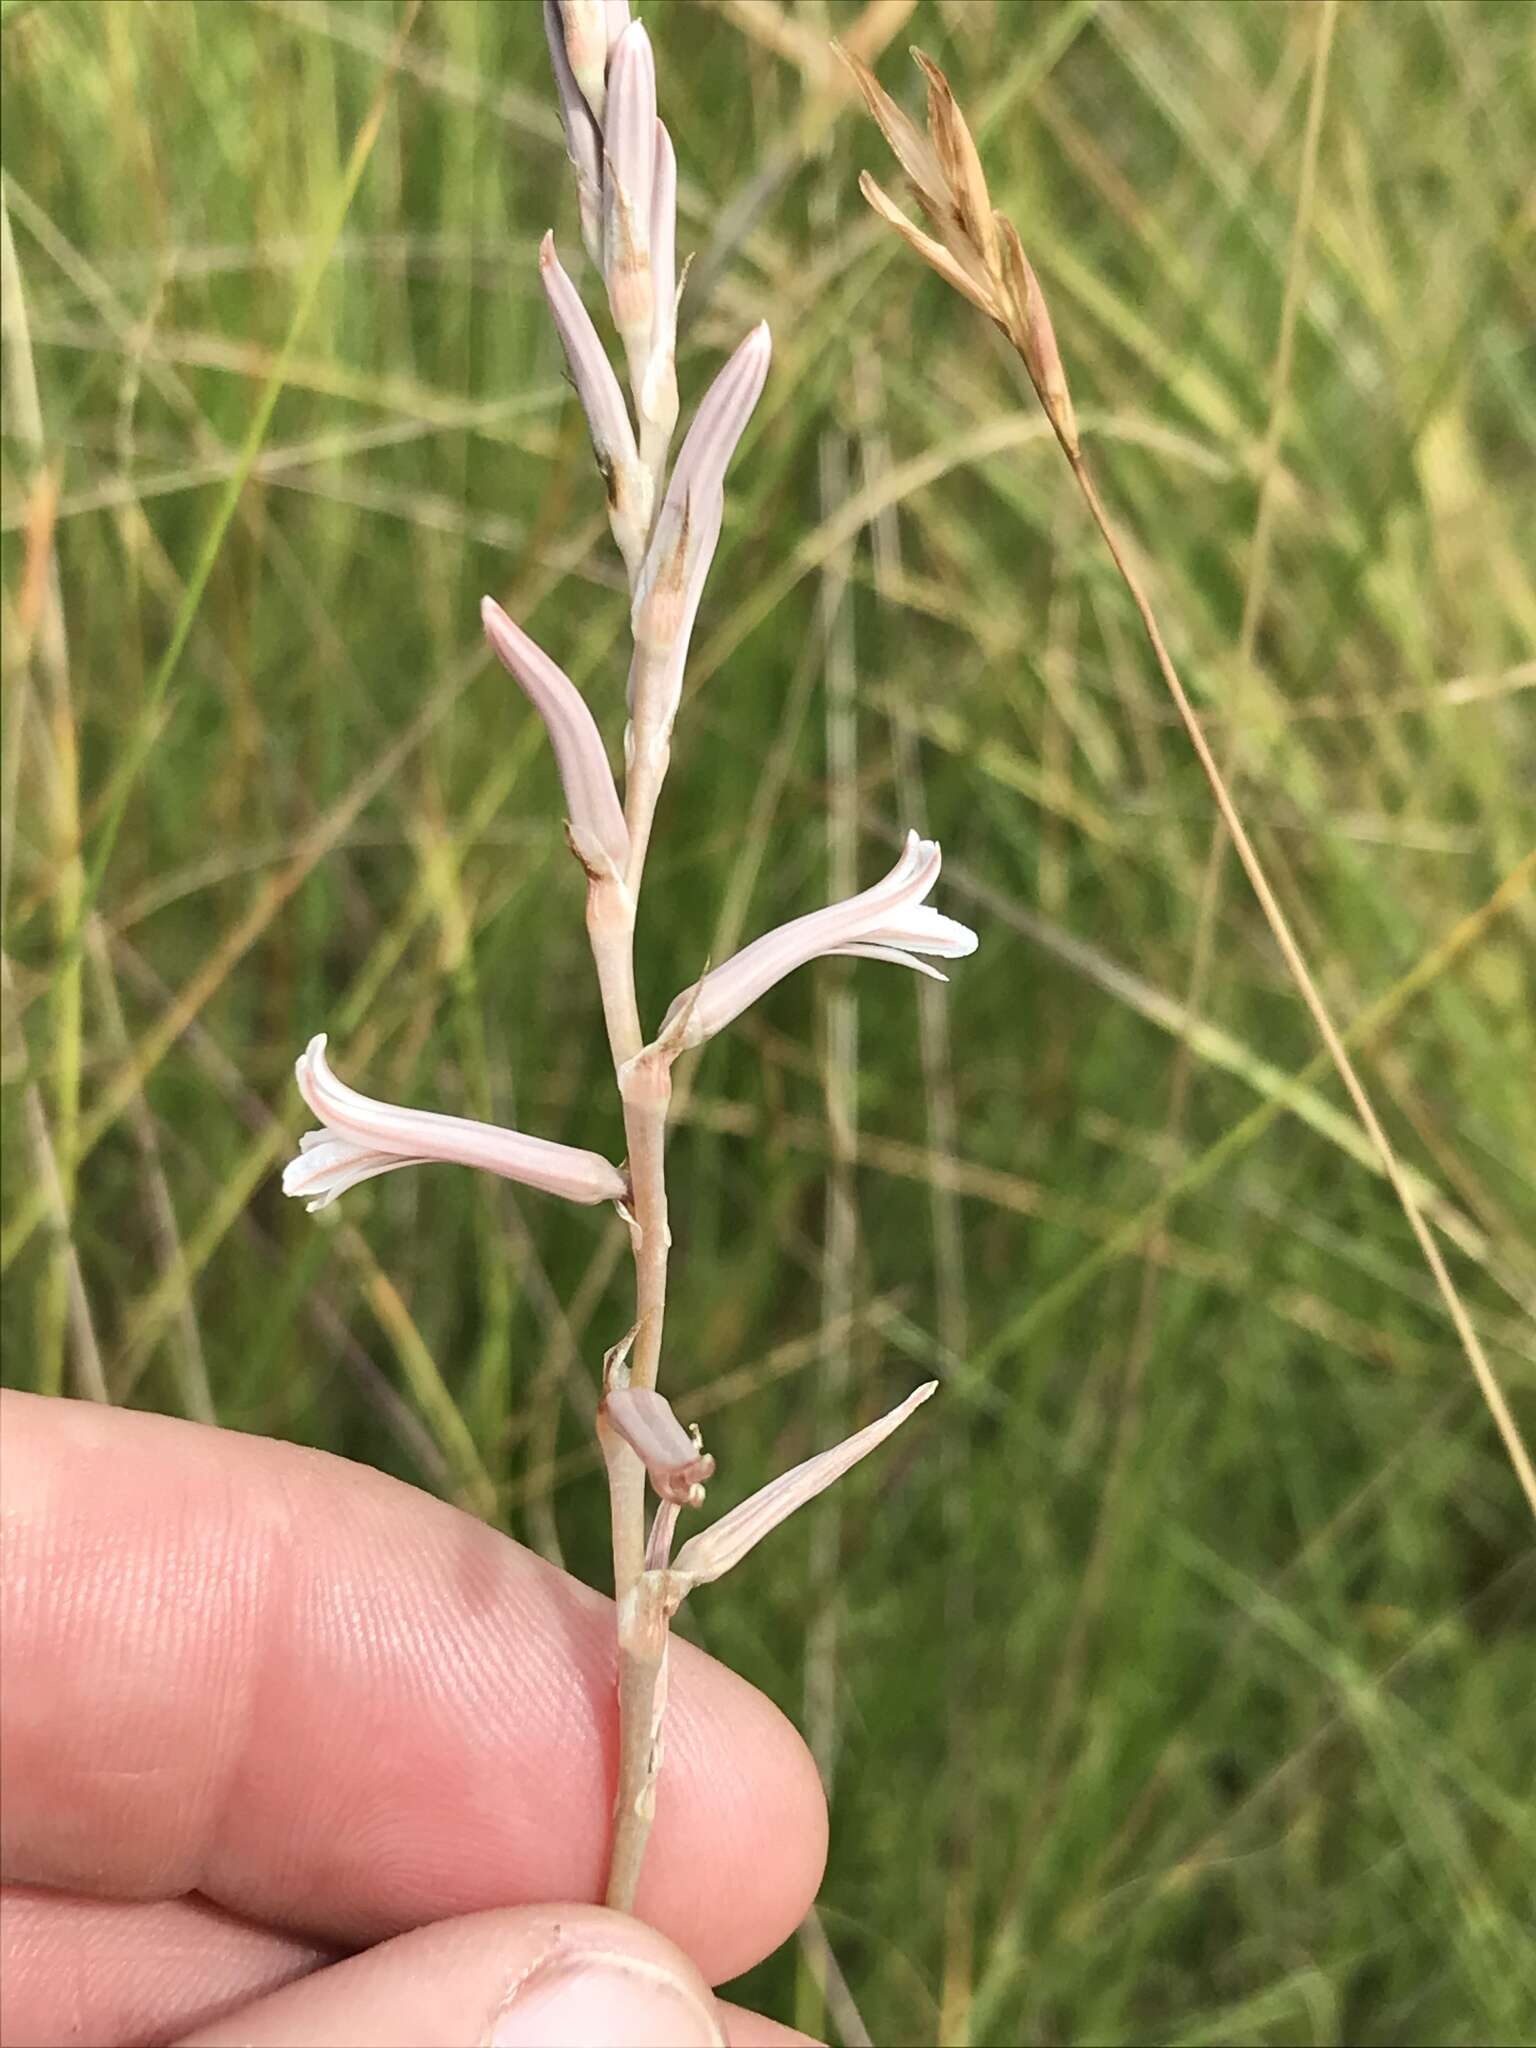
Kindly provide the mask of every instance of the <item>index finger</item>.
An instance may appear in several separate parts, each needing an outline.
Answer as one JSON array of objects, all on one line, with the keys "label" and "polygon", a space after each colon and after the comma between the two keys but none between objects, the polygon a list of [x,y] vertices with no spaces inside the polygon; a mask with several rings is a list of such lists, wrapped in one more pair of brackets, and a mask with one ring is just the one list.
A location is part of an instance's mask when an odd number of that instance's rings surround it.
[{"label": "index finger", "polygon": [[[341,1943],[369,1943],[422,1923],[494,1906],[600,1896],[615,1780],[613,1606],[482,1524],[387,1477],[328,1455],[152,1416],[6,1393],[0,1471],[7,1526],[0,1743],[8,1780],[0,1821],[0,1867],[10,1880],[141,1899],[199,1892],[244,1915]],[[815,1892],[825,1849],[825,1804],[802,1741],[764,1696],[684,1642],[674,1645],[664,1773],[638,1910],[720,1981],[763,1957],[794,1927]]]}]

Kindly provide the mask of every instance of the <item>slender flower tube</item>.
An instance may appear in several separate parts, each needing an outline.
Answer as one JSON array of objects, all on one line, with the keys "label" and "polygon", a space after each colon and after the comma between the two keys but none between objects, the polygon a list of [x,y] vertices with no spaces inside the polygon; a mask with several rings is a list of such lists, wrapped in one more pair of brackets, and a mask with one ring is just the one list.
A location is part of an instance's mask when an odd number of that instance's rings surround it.
[{"label": "slender flower tube", "polygon": [[591,876],[622,876],[629,853],[629,837],[602,736],[583,697],[568,677],[489,596],[480,606],[484,630],[497,657],[516,679],[543,718],[553,747],[566,800],[571,845]]},{"label": "slender flower tube", "polygon": [[941,852],[936,842],[921,839],[910,831],[898,862],[881,882],[857,895],[791,921],[745,947],[676,998],[664,1019],[658,1042],[674,1053],[697,1045],[716,1034],[778,981],[816,957],[848,955],[891,961],[942,980],[947,978],[913,955],[959,958],[974,952],[978,942],[975,932],[931,908],[924,901],[940,874]]},{"label": "slender flower tube", "polygon": [[623,394],[596,329],[577,290],[558,260],[552,233],[546,233],[540,248],[540,273],[576,391],[586,417],[596,459],[606,485],[611,527],[632,577],[643,559],[653,508],[653,479],[640,457]]},{"label": "slender flower tube", "polygon": [[628,1185],[619,1170],[595,1153],[459,1117],[391,1105],[368,1098],[336,1079],[325,1057],[326,1035],[318,1034],[295,1064],[301,1096],[325,1128],[304,1135],[299,1154],[284,1167],[283,1192],[306,1200],[310,1212],[322,1209],[359,1182],[408,1165],[444,1162],[476,1167],[582,1204],[623,1199]]},{"label": "slender flower tube", "polygon": [[576,182],[583,241],[592,261],[602,267],[603,181],[603,146],[600,128],[573,72],[567,48],[565,26],[558,0],[544,0],[544,21],[565,136],[567,154]]},{"label": "slender flower tube", "polygon": [[725,472],[763,388],[771,358],[771,338],[765,322],[747,336],[717,376],[700,405],[681,447],[635,589],[631,616],[636,648],[629,689],[631,714],[637,728],[668,733],[679,701],[686,653],[704,585],[720,535]]},{"label": "slender flower tube", "polygon": [[625,348],[633,387],[641,385],[648,356],[655,308],[655,290],[651,267],[651,216],[656,157],[656,101],[654,59],[643,25],[632,21],[611,51],[604,127],[603,266],[613,318]]}]

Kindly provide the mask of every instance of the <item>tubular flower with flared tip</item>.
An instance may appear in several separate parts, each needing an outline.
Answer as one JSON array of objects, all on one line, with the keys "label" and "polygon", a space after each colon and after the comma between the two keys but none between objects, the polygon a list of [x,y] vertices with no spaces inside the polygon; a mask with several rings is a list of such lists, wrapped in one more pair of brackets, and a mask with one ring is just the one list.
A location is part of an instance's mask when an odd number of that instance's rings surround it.
[{"label": "tubular flower with flared tip", "polygon": [[493,651],[529,697],[546,725],[556,757],[567,806],[571,846],[591,876],[622,875],[629,855],[629,836],[602,737],[584,699],[565,673],[516,625],[492,598],[482,598],[482,621]]},{"label": "tubular flower with flared tip", "polygon": [[791,921],[750,944],[679,995],[666,1014],[657,1043],[674,1053],[697,1045],[716,1034],[781,979],[808,961],[829,954],[880,959],[907,966],[941,980],[947,978],[913,955],[961,958],[975,951],[978,941],[975,932],[929,907],[924,900],[939,877],[942,857],[938,843],[922,839],[910,831],[898,862],[881,882],[853,897]]},{"label": "tubular flower with flared tip", "polygon": [[631,616],[637,654],[630,674],[630,710],[636,726],[663,733],[669,730],[679,699],[688,643],[722,524],[724,475],[764,386],[773,350],[768,326],[763,322],[746,337],[711,384],[684,438],[636,585]]},{"label": "tubular flower with flared tip", "polygon": [[654,486],[650,471],[641,461],[623,394],[594,325],[577,290],[558,260],[552,233],[546,233],[540,248],[540,273],[574,385],[588,425],[596,461],[606,484],[611,529],[632,576],[642,561],[651,520]]},{"label": "tubular flower with flared tip", "polygon": [[622,1172],[595,1153],[467,1119],[376,1102],[345,1085],[331,1072],[325,1055],[326,1035],[315,1036],[295,1065],[300,1093],[324,1128],[304,1135],[300,1152],[283,1170],[283,1192],[306,1200],[310,1212],[322,1209],[359,1182],[405,1166],[439,1162],[473,1166],[582,1204],[623,1199],[628,1187]]}]

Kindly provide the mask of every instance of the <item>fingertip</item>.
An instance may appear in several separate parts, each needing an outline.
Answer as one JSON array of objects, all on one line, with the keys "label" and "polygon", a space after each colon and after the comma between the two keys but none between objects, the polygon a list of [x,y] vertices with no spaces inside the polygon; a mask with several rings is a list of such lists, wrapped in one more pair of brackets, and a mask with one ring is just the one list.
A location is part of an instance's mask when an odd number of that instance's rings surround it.
[{"label": "fingertip", "polygon": [[724,2013],[693,1962],[655,1929],[602,1908],[574,1904],[517,1908],[475,1914],[413,1930],[282,1989],[183,2041],[184,2048],[295,2048],[318,2042],[347,2042],[350,2048],[456,2048],[468,2041],[492,2048],[726,2048]]}]

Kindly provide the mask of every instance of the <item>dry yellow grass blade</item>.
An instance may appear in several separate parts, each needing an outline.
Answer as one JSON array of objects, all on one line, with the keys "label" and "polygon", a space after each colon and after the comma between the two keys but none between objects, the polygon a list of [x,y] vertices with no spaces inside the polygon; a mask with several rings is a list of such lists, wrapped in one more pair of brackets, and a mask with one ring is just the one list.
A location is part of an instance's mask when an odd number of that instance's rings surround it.
[{"label": "dry yellow grass blade", "polygon": [[928,81],[931,143],[923,139],[862,65],[844,52],[878,124],[912,182],[917,198],[938,230],[950,261],[934,265],[952,283],[952,265],[979,282],[972,301],[992,300],[991,315],[1020,355],[1078,486],[1140,619],[1157,665],[1267,924],[1423,1254],[1534,1517],[1536,1513],[1536,1472],[1510,1407],[1425,1216],[1269,880],[1169,653],[1140,574],[1108,514],[1081,450],[1064,370],[1045,299],[1011,224],[1000,220],[1002,246],[980,226],[979,209],[986,195],[974,146],[944,74],[923,55],[914,53]]}]

